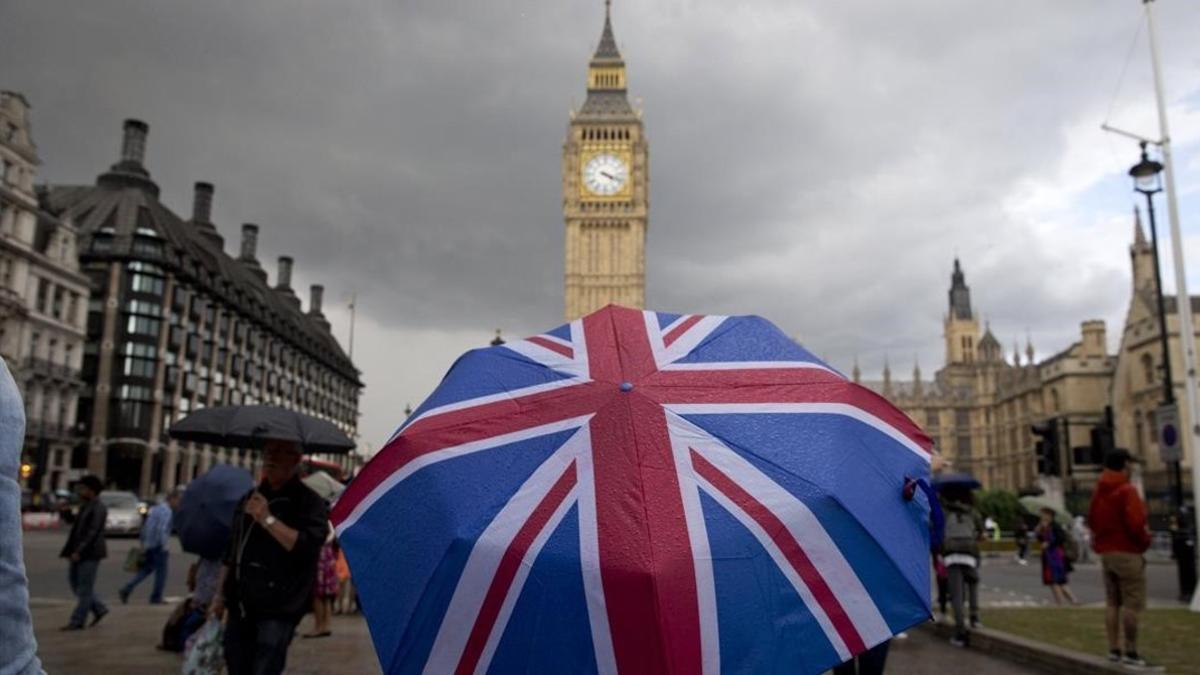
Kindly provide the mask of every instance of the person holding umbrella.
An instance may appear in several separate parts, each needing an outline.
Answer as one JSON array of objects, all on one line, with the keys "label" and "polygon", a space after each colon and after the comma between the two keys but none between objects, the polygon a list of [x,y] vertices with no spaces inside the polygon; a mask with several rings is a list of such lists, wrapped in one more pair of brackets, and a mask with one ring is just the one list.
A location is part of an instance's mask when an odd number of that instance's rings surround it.
[{"label": "person holding umbrella", "polygon": [[943,559],[947,569],[951,602],[955,621],[955,633],[951,640],[952,645],[964,647],[969,645],[969,637],[964,601],[969,607],[969,619],[971,628],[978,627],[978,599],[979,569],[981,558],[979,543],[986,535],[983,520],[973,504],[973,489],[978,487],[979,483],[968,476],[948,480],[944,479],[935,481],[942,499],[945,513],[945,535],[943,543]]},{"label": "person holding umbrella", "polygon": [[302,457],[298,443],[268,439],[263,449],[263,481],[235,508],[232,534],[225,557],[220,586],[210,606],[210,614],[219,618],[228,614],[224,640],[225,660],[230,675],[275,675],[283,672],[288,649],[297,625],[311,604],[317,560],[328,529],[328,510],[324,500],[302,483],[298,475]]},{"label": "person holding umbrella", "polygon": [[1043,583],[1050,588],[1056,604],[1062,604],[1065,600],[1073,605],[1079,603],[1068,586],[1068,576],[1072,568],[1066,552],[1067,535],[1063,527],[1055,521],[1056,511],[1048,506],[1041,509],[1040,520],[1035,532],[1042,545],[1041,559]]}]

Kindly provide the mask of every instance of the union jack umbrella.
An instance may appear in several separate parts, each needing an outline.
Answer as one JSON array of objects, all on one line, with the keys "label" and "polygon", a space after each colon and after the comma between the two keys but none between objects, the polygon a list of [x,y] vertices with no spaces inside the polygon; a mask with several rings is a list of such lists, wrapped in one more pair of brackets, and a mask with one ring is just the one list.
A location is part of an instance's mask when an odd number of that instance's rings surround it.
[{"label": "union jack umbrella", "polygon": [[350,485],[333,511],[383,669],[388,673],[427,672],[617,673],[820,672],[929,617],[929,500],[911,485],[928,477],[931,440],[889,402],[834,371],[762,318],[664,314],[610,306],[539,336],[467,353]]}]

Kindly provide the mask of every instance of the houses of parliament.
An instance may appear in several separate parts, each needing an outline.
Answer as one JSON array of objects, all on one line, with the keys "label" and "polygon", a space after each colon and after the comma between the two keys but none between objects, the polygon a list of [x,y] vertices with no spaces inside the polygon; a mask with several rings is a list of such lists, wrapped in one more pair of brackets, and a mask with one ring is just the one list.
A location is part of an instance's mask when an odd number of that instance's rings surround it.
[{"label": "houses of parliament", "polygon": [[[1141,480],[1149,498],[1166,492],[1167,470],[1159,454],[1155,415],[1163,390],[1153,253],[1135,213],[1131,260],[1131,294],[1117,354],[1109,353],[1106,324],[1098,319],[1081,321],[1077,341],[1039,361],[1028,339],[1024,350],[1014,347],[1010,357],[987,325],[981,326],[961,262],[954,259],[943,326],[945,362],[929,379],[915,364],[911,377],[894,378],[886,365],[881,380],[863,381],[856,363],[853,378],[891,401],[922,426],[956,469],[972,473],[987,487],[1018,490],[1040,487],[1052,477],[1067,496],[1088,493],[1099,471],[1093,433],[1098,426],[1111,432],[1114,447],[1126,448],[1146,462]],[[649,152],[641,114],[628,101],[626,66],[615,41],[608,1],[600,40],[587,68],[587,99],[571,113],[562,158],[562,199],[565,230],[564,314],[569,321],[612,303],[641,308],[645,303],[645,250],[649,203]],[[1182,374],[1175,298],[1166,298],[1173,381],[1182,390]],[[1058,459],[1040,472],[1033,427],[1052,428],[1057,439]],[[1183,467],[1190,467],[1193,449],[1185,446]],[[1190,422],[1181,410],[1183,429]],[[1200,298],[1191,299],[1200,312]],[[1183,470],[1185,485],[1191,472]]]}]

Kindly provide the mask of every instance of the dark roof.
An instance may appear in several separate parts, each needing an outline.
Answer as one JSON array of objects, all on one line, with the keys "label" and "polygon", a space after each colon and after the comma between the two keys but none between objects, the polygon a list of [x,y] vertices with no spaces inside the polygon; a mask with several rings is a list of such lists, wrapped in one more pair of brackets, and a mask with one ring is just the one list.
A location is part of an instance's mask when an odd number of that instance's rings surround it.
[{"label": "dark roof", "polygon": [[616,118],[636,118],[636,114],[627,98],[624,90],[589,90],[587,96],[576,117],[585,119],[602,118],[610,120]]},{"label": "dark roof", "polygon": [[[265,273],[231,257],[218,247],[213,226],[201,227],[184,221],[158,200],[159,189],[143,167],[123,161],[99,177],[95,186],[50,186],[43,188],[40,195],[43,208],[56,216],[68,216],[80,232],[81,261],[124,259],[151,262],[161,266],[238,310],[243,316],[263,325],[281,339],[361,386],[358,370],[329,331],[323,316],[302,313],[298,304],[286,295],[268,286]],[[163,244],[160,254],[149,253],[145,247],[133,249],[137,238],[158,240]],[[98,237],[109,240],[109,244],[100,248],[93,245]]]},{"label": "dark roof", "polygon": [[612,30],[610,14],[606,6],[606,12],[605,21],[601,37],[598,45],[593,57],[594,60],[620,60],[621,56],[616,45]]}]

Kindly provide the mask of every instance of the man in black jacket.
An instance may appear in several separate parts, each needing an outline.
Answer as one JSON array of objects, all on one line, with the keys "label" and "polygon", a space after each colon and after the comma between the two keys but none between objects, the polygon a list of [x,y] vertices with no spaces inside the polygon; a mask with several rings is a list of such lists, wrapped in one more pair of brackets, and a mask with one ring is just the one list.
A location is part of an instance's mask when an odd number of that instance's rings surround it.
[{"label": "man in black jacket", "polygon": [[[73,520],[72,528],[59,557],[69,558],[69,581],[72,591],[77,598],[77,604],[67,624],[61,630],[78,630],[83,628],[90,611],[94,616],[91,626],[96,625],[109,611],[103,602],[95,595],[94,586],[100,562],[107,555],[104,529],[107,517],[106,506],[98,498],[104,486],[96,475],[86,475],[74,487],[82,502],[79,513]],[[63,513],[64,519],[72,520],[68,510]]]},{"label": "man in black jacket", "polygon": [[232,531],[219,590],[212,603],[211,613],[219,617],[228,612],[224,643],[226,664],[230,675],[276,675],[283,672],[286,662],[287,650],[297,625],[311,605],[319,553],[329,531],[327,507],[323,499],[301,482],[298,475],[301,455],[296,444],[272,441],[264,449],[263,481],[239,505],[235,511]]}]

